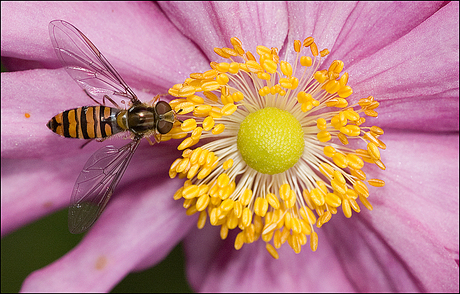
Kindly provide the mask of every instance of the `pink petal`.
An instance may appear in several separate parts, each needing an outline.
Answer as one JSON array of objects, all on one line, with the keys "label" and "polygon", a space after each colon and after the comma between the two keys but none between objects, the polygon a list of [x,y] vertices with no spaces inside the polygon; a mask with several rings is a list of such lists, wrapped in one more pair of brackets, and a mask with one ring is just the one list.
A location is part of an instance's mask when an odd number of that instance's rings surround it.
[{"label": "pink petal", "polygon": [[[256,45],[275,46],[281,49],[281,57],[285,51],[292,51],[292,41],[314,35],[320,48],[329,48],[332,53],[325,61],[326,65],[336,58],[345,61],[345,70],[350,73],[350,84],[356,93],[349,99],[353,101],[373,94],[381,103],[380,120],[382,127],[418,129],[445,131],[458,130],[458,46],[458,3],[422,3],[324,3],[290,3],[287,7],[262,4],[258,7],[234,7],[242,4],[223,3],[218,5],[207,3],[193,3],[189,4],[161,3],[163,9],[181,31],[197,43],[211,60],[220,60],[210,49],[228,44],[230,36],[238,36],[243,42],[245,48],[254,51]],[[276,29],[265,25],[263,31],[255,29],[254,19],[270,19],[267,25],[276,24]],[[233,19],[228,16],[228,11],[239,11],[245,15],[237,23],[227,24]],[[287,31],[283,18],[289,19]],[[443,98],[444,103],[436,103],[439,97]],[[208,28],[204,30],[195,30],[197,26]],[[433,110],[426,114],[427,107]],[[287,56],[288,61],[294,58]],[[284,17],[286,8],[288,15]],[[271,36],[275,31],[277,36]],[[431,41],[427,42],[427,35]]]},{"label": "pink petal", "polygon": [[[335,59],[341,59],[345,64],[346,68],[361,60],[374,54],[381,49],[402,37],[430,17],[446,3],[439,2],[405,2],[401,3],[381,2],[313,2],[306,3],[298,2],[288,2],[288,9],[290,20],[288,45],[292,44],[294,39],[302,39],[310,36],[314,37],[319,49],[328,48],[331,53],[326,59],[328,64]],[[288,50],[292,50],[292,46],[289,46]]]},{"label": "pink petal", "polygon": [[272,259],[266,251],[262,240],[252,244],[245,244],[240,251],[233,250],[234,234],[224,241],[219,240],[219,228],[213,227],[194,232],[187,237],[185,247],[188,254],[188,279],[196,291],[229,291],[233,292],[268,291],[296,292],[309,291],[405,291],[458,292],[458,242],[459,230],[458,207],[458,135],[411,135],[399,133],[384,135],[388,148],[382,155],[387,168],[384,173],[377,168],[366,169],[369,178],[381,178],[387,182],[384,188],[370,187],[371,194],[369,198],[374,207],[372,212],[365,210],[348,220],[339,212],[330,222],[318,230],[320,243],[318,250],[314,253],[309,250],[308,245],[296,256],[286,244],[281,247],[279,260]]},{"label": "pink petal", "polygon": [[249,50],[255,54],[256,46],[262,44],[268,47],[279,47],[283,45],[284,39],[287,33],[289,21],[286,9],[286,4],[278,2],[266,2],[262,4],[255,2],[177,2],[160,2],[159,4],[168,17],[182,33],[196,43],[210,60],[222,60],[214,53],[213,48],[228,46],[233,48],[230,43],[230,37],[239,37],[243,43],[244,50]]},{"label": "pink petal", "polygon": [[[68,205],[68,199],[75,180],[84,163],[95,150],[102,147],[98,144],[90,144],[82,150],[78,149],[84,141],[61,138],[47,129],[45,125],[52,116],[64,110],[94,103],[89,99],[64,70],[40,70],[2,73],[2,158],[16,158],[20,160],[2,162],[2,177],[5,176],[6,187],[2,187],[2,204],[2,235],[49,212]],[[49,7],[44,3],[32,5],[28,2],[21,5],[2,3],[2,19],[11,19],[7,26],[2,26],[2,55],[8,55],[17,58],[39,58],[46,63],[50,58],[57,64],[57,59],[52,49],[48,34],[48,23],[51,18],[47,18],[45,24],[41,29],[46,37],[46,46],[50,51],[43,55],[32,55],[41,52],[39,42],[30,37],[31,16],[26,13],[43,7],[48,13],[57,10],[61,14],[65,9],[55,6]],[[191,52],[197,52],[191,43],[179,35],[171,26],[169,30],[167,20],[160,16],[154,18],[155,24],[151,24],[150,13],[144,20],[145,24],[149,23],[155,27],[162,26],[167,32],[169,38],[165,38],[166,31],[161,30],[151,34],[161,39],[176,38],[176,47],[164,42],[159,42],[168,52],[173,52],[174,57],[166,58],[162,57],[134,59],[141,64],[144,69],[149,66],[147,59],[153,61],[170,62],[168,66],[177,62],[176,69],[183,65],[190,72],[200,58]],[[143,4],[129,6],[123,13],[135,9],[159,13],[156,6],[141,7]],[[145,90],[152,86],[152,75],[147,72],[140,84],[141,89]],[[50,179],[55,185],[48,186],[54,193],[42,188],[43,193],[36,192],[43,179]],[[115,32],[121,32],[128,37],[133,37],[132,28],[122,24]],[[150,38],[138,38],[145,42],[141,44],[145,52],[151,53],[152,47]],[[149,101],[154,95],[136,91],[141,101]],[[64,8],[72,10],[86,9],[84,4],[73,4]],[[137,47],[131,46],[134,42],[123,43],[128,50],[122,50],[123,54]],[[103,33],[95,36],[102,45],[106,35],[100,30],[95,31]],[[17,189],[29,179],[30,189]],[[163,91],[171,84],[160,79]],[[100,4],[90,7],[101,10],[108,8]],[[31,191],[35,191],[33,201],[22,202],[31,197]],[[133,56],[139,57],[140,50],[132,50]],[[193,56],[193,62],[189,62],[182,56]],[[36,158],[47,158],[46,163],[42,164]],[[63,172],[66,163],[72,167]],[[134,32],[149,34],[139,29]],[[165,168],[172,162],[162,163]],[[159,93],[155,90],[147,90],[151,93]],[[166,145],[161,144],[168,150],[172,149]],[[46,17],[45,14],[32,17]],[[119,10],[109,6],[109,10]],[[168,69],[163,72],[173,73]],[[23,12],[16,16],[17,11]],[[29,46],[36,46],[32,50]],[[112,40],[116,34],[112,34]]]},{"label": "pink petal", "polygon": [[[165,195],[172,195],[180,185],[179,181],[173,182],[163,178],[156,183],[154,189],[143,189],[135,194],[123,195],[112,200],[110,205],[92,229],[77,247],[59,260],[48,266],[33,273],[25,280],[21,292],[104,292],[108,291],[148,256],[155,252],[155,258],[151,263],[156,263],[163,258],[171,250],[190,228],[192,224],[186,222],[180,203]],[[135,185],[150,185],[151,177],[144,180],[138,180],[127,187],[127,191]]]},{"label": "pink petal", "polygon": [[187,255],[187,277],[193,289],[199,292],[325,292],[353,291],[353,288],[342,271],[342,266],[339,261],[331,257],[332,248],[329,243],[325,242],[321,232],[319,234],[321,248],[316,252],[311,252],[307,244],[300,254],[295,254],[286,243],[279,249],[280,259],[275,261],[265,249],[265,243],[260,240],[252,244],[246,244],[238,251],[233,248],[233,243],[236,235],[233,231],[224,242],[219,239],[219,228],[207,226],[201,230],[196,229],[189,234],[184,243]]},{"label": "pink petal", "polygon": [[91,101],[63,69],[57,70],[48,70],[36,69],[38,70],[2,73],[1,85],[2,89],[2,106],[1,110],[2,118],[1,149],[3,158],[35,158],[45,156],[62,155],[61,151],[70,152],[77,149],[84,142],[79,140],[64,139],[53,133],[46,127],[46,123],[55,115],[67,109],[88,105]]},{"label": "pink petal", "polygon": [[205,66],[206,62],[203,58],[201,52],[196,49],[190,40],[181,35],[154,3],[101,3],[94,2],[82,3],[52,3],[36,2],[34,3],[2,3],[2,57],[10,57],[19,59],[38,60],[46,67],[53,67],[60,66],[51,46],[48,31],[48,25],[51,20],[58,19],[63,19],[71,23],[79,29],[97,46],[131,86],[141,89],[148,89],[154,93],[167,90],[170,85],[186,78],[186,72],[195,72],[198,65]]},{"label": "pink petal", "polygon": [[[370,186],[371,194],[369,198],[375,209],[371,212],[365,211],[359,215],[356,222],[349,222],[343,219],[332,219],[330,224],[324,227],[337,255],[351,281],[358,286],[357,291],[411,291],[434,292],[458,292],[459,287],[458,246],[459,227],[458,196],[458,179],[459,175],[458,156],[459,140],[458,135],[444,135],[392,133],[384,135],[388,147],[383,156],[387,170],[376,177],[386,180],[385,188],[375,189]],[[376,172],[371,172],[373,178]]]},{"label": "pink petal", "polygon": [[69,205],[70,195],[76,178],[81,170],[82,166],[78,166],[88,158],[82,155],[69,158],[63,158],[53,161],[44,161],[41,159],[25,159],[23,160],[2,158],[2,192],[1,234],[3,236],[21,227],[42,217]]},{"label": "pink petal", "polygon": [[[294,39],[301,39],[307,36],[314,36],[320,49],[327,48],[332,52],[326,58],[323,64],[327,66],[336,58],[345,62],[344,71],[350,72],[349,84],[356,93],[348,99],[354,102],[361,98],[373,95],[381,104],[378,123],[383,127],[445,131],[458,131],[459,112],[458,101],[458,47],[458,3],[413,2],[397,3],[349,3],[310,3],[305,5],[299,2],[292,2],[287,6],[291,19],[287,44],[292,44]],[[291,54],[287,58],[293,61],[295,57],[292,48],[288,47]],[[443,102],[438,102],[441,97]]]},{"label": "pink petal", "polygon": [[441,9],[401,38],[390,44],[373,55],[358,62],[349,68],[351,85],[355,91],[354,97],[362,98],[372,94],[380,102],[382,107],[376,110],[380,113],[379,125],[384,128],[395,128],[409,130],[438,131],[458,131],[459,125],[458,77],[459,73],[458,8],[458,2],[452,2]]},{"label": "pink petal", "polygon": [[[78,146],[70,147],[67,153],[56,149],[56,155],[45,160],[41,159],[2,159],[2,236],[22,226],[57,210],[68,206],[74,184],[85,163],[94,151],[105,145],[113,144],[120,147],[127,141],[117,142],[91,143],[83,149],[79,149],[82,143],[78,141]],[[123,186],[134,187],[128,192],[135,194],[144,189],[155,188],[156,181],[150,181],[149,185],[141,186],[134,184],[139,179],[146,177],[153,179],[167,175],[170,164],[174,161],[175,156],[179,156],[180,152],[176,151],[174,146],[165,141],[152,147],[146,142],[141,144],[114,194],[117,198]],[[43,186],[44,181],[48,185]],[[62,153],[65,155],[57,155]]]}]

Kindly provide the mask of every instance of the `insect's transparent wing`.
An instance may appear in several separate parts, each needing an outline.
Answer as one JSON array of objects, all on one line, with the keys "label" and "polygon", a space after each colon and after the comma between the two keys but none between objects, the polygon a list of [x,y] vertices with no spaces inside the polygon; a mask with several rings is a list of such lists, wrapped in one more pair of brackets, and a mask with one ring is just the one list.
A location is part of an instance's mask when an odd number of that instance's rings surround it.
[{"label": "insect's transparent wing", "polygon": [[75,234],[82,233],[92,226],[105,208],[117,185],[124,173],[132,157],[140,142],[140,139],[136,139],[121,148],[116,148],[110,145],[100,149],[93,154],[86,163],[76,182],[72,193],[68,218],[69,231]]},{"label": "insect's transparent wing", "polygon": [[55,20],[49,23],[50,38],[55,52],[69,74],[85,92],[102,105],[104,102],[104,96],[107,96],[116,102],[121,102],[121,100],[130,99],[132,103],[138,102],[138,98],[114,68],[90,40],[79,30],[69,23],[62,20]]}]

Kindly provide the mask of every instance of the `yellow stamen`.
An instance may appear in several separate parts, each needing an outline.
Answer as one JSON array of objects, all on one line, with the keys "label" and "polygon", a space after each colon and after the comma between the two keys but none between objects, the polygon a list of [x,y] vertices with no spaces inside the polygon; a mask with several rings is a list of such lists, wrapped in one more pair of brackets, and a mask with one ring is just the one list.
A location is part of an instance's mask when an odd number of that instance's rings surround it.
[{"label": "yellow stamen", "polygon": [[187,120],[182,123],[181,127],[182,131],[187,132],[191,131],[195,129],[197,125],[195,119],[192,118]]},{"label": "yellow stamen", "polygon": [[279,255],[277,251],[270,243],[266,243],[266,249],[270,254],[273,258],[278,259],[279,259]]},{"label": "yellow stamen", "polygon": [[368,180],[368,183],[373,186],[378,187],[382,187],[386,184],[385,183],[383,180],[377,179],[372,179]]},{"label": "yellow stamen", "polygon": [[[369,210],[374,209],[369,201],[372,187],[384,187],[385,181],[378,179],[368,179],[364,170],[365,164],[375,164],[384,171],[381,151],[387,148],[379,137],[385,133],[377,126],[367,127],[365,116],[378,117],[379,102],[372,96],[360,99],[354,105],[349,98],[353,93],[352,87],[348,85],[350,77],[344,70],[345,66],[341,60],[334,60],[328,67],[319,69],[322,59],[330,53],[327,49],[320,50],[312,37],[295,41],[292,48],[297,55],[295,64],[280,59],[277,48],[257,46],[255,55],[243,49],[243,43],[235,37],[230,40],[232,46],[213,49],[220,57],[227,58],[227,62],[210,62],[211,69],[201,73],[193,73],[181,84],[174,85],[168,92],[176,98],[170,102],[178,119],[169,134],[162,136],[162,140],[183,139],[177,149],[183,150],[182,157],[174,161],[169,170],[170,177],[186,178],[184,185],[174,195],[175,200],[183,199],[183,205],[188,215],[199,213],[197,226],[202,229],[208,217],[211,225],[220,226],[220,238],[227,239],[229,230],[240,229],[233,243],[236,250],[259,239],[266,242],[266,249],[272,257],[279,259],[277,249],[286,242],[297,254],[308,241],[313,252],[318,248],[318,234],[314,231],[329,223],[331,219],[340,209],[347,218],[361,211],[359,202]],[[266,112],[286,112],[293,121],[277,120],[281,115],[264,116],[251,125],[248,131],[244,131],[245,119],[255,113],[260,114]],[[276,132],[291,134],[293,126],[298,124],[300,149],[295,147]],[[291,164],[278,170],[278,165],[285,164],[292,155],[293,149],[300,150]],[[249,151],[254,150],[258,153],[265,152],[260,159]],[[265,159],[274,166],[267,169]],[[258,144],[260,138],[265,148],[260,148]],[[272,148],[281,155],[276,157]],[[196,144],[201,144],[196,148],[190,148]],[[273,141],[267,139],[279,138]]]}]

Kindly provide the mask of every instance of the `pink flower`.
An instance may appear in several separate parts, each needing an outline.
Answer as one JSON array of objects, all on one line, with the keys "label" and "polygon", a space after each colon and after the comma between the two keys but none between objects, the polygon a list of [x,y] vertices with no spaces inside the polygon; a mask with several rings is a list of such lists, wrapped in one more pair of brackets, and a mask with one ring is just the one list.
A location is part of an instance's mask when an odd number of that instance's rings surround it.
[{"label": "pink flower", "polygon": [[196,217],[186,216],[181,204],[171,197],[182,184],[182,180],[169,180],[168,167],[181,153],[176,150],[177,142],[164,142],[153,147],[144,142],[140,146],[107,209],[76,248],[52,264],[31,274],[24,283],[21,291],[108,291],[129,272],[155,265],[180,241],[185,240],[188,279],[195,291],[401,291],[459,292],[459,243],[458,182],[459,78],[458,3],[246,3],[6,3],[2,2],[2,61],[12,71],[2,74],[2,150],[2,236],[53,211],[66,207],[74,181],[88,157],[103,144],[91,143],[80,151],[81,141],[61,138],[51,133],[44,125],[52,116],[64,110],[90,104],[87,97],[60,66],[49,41],[48,24],[53,19],[63,19],[73,24],[88,36],[122,75],[143,102],[158,93],[165,93],[173,84],[180,83],[191,73],[206,71],[215,56],[212,48],[226,46],[230,37],[237,36],[252,53],[257,45],[279,48],[288,60],[293,40],[314,36],[317,43],[331,51],[323,63],[330,64],[335,58],[344,61],[356,99],[372,95],[380,101],[378,125],[385,130],[385,173],[371,165],[370,171],[386,181],[386,186],[372,192],[373,212],[364,211],[348,219],[338,214],[318,232],[320,244],[316,253],[305,249],[297,255],[285,246],[279,249],[281,259],[273,260],[259,241],[235,251],[232,238],[222,242],[216,229],[207,225],[202,231],[195,228]]}]

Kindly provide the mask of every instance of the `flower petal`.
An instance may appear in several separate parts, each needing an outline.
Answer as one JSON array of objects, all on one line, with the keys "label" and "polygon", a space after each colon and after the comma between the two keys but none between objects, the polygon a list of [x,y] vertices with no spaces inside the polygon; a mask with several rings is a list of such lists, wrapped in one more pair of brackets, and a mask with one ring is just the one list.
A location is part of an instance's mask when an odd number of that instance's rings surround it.
[{"label": "flower petal", "polygon": [[2,172],[2,195],[1,234],[3,236],[16,229],[68,205],[71,192],[71,188],[74,184],[76,178],[82,167],[78,165],[84,160],[81,155],[70,158],[65,158],[54,161],[44,161],[41,159],[26,159],[22,160],[2,158],[1,166]]},{"label": "flower petal", "polygon": [[380,102],[382,107],[376,110],[380,113],[379,124],[382,128],[392,128],[431,131],[459,131],[459,59],[458,22],[458,2],[452,2],[439,10],[429,18],[404,36],[372,55],[359,61],[347,70],[350,74],[351,85],[355,91],[353,96],[360,98],[372,95]]},{"label": "flower petal", "polygon": [[348,66],[375,53],[381,49],[402,37],[430,17],[446,3],[439,2],[406,2],[397,4],[388,2],[311,2],[307,3],[297,2],[289,2],[288,7],[289,15],[291,20],[289,32],[290,36],[299,38],[311,36],[315,37],[319,46],[327,48],[332,52],[328,57],[331,61],[335,59],[340,59]]},{"label": "flower petal", "polygon": [[[68,149],[66,153],[59,144],[55,148],[55,155],[42,158],[16,159],[2,158],[2,236],[45,215],[69,205],[70,196],[77,177],[91,154],[108,143],[91,143],[82,150],[78,147],[81,143],[78,139],[79,144]],[[115,193],[116,197],[123,186],[132,184],[131,194],[135,194],[137,190],[143,190],[136,183],[137,179],[147,177],[154,179],[160,176],[163,177],[168,174],[168,167],[179,153],[168,141],[152,146],[143,142],[136,152]],[[111,143],[119,147],[128,142],[124,142]],[[152,181],[149,185],[154,186],[156,181]],[[43,185],[45,181],[47,185]]]},{"label": "flower petal", "polygon": [[337,218],[324,226],[337,257],[342,263],[345,272],[359,292],[377,291],[458,292],[459,286],[458,248],[459,228],[458,195],[458,180],[459,174],[458,157],[459,139],[458,135],[442,135],[395,133],[386,133],[385,138],[388,148],[383,157],[388,170],[392,174],[384,173],[376,177],[386,180],[385,187],[372,192],[369,198],[374,207],[372,213],[364,212],[352,217],[350,222]]},{"label": "flower petal", "polygon": [[[64,110],[81,106],[88,104],[90,100],[64,70],[48,70],[36,69],[38,70],[3,73],[1,78],[2,96],[2,104],[1,108],[2,120],[1,149],[3,158],[35,158],[52,154],[56,155],[57,149],[53,149],[54,146],[64,151],[69,149],[62,147],[72,145],[77,148],[83,141],[64,139],[54,134],[46,127],[46,123],[55,115]],[[49,142],[43,138],[50,138]]]},{"label": "flower petal", "polygon": [[192,42],[180,34],[155,4],[146,2],[142,3],[58,3],[50,4],[37,2],[33,3],[2,3],[2,19],[5,26],[2,26],[2,56],[39,61],[46,67],[55,67],[60,65],[52,49],[47,26],[52,19],[63,19],[71,23],[84,33],[101,51],[127,81],[130,86],[141,89],[149,89],[154,93],[158,91],[164,91],[179,78],[185,78],[184,73],[194,69],[199,65],[205,66],[206,62],[200,51],[196,49]]},{"label": "flower petal", "polygon": [[[191,224],[187,224],[180,204],[165,195],[172,195],[179,185],[161,177],[152,189],[142,189],[136,193],[115,198],[95,225],[76,248],[54,263],[33,273],[25,280],[21,291],[43,292],[69,292],[108,291],[147,256],[151,256],[152,251],[156,253],[155,263],[159,261],[171,250],[190,228]],[[151,177],[137,182],[133,185],[151,186]],[[131,189],[132,185],[126,188]]]},{"label": "flower petal", "polygon": [[[411,135],[398,133],[385,135],[389,147],[383,157],[388,169],[393,169],[392,174],[382,173],[377,169],[369,173],[386,181],[386,186],[371,192],[370,201],[375,205],[372,213],[364,211],[345,221],[343,216],[336,216],[319,231],[320,245],[315,253],[305,250],[296,256],[285,243],[279,250],[280,260],[273,260],[265,250],[263,242],[246,244],[237,252],[233,247],[234,234],[224,241],[218,240],[218,228],[205,228],[191,233],[184,243],[188,258],[187,273],[192,286],[198,291],[221,291],[238,292],[261,291],[331,291],[426,291],[434,292],[458,290],[458,216],[458,164],[450,164],[458,161],[458,135]],[[433,167],[432,162],[436,162],[439,171]],[[431,158],[427,162],[422,158]]]},{"label": "flower petal", "polygon": [[216,60],[216,55],[213,51],[213,47],[221,47],[225,44],[232,48],[229,42],[231,37],[238,37],[243,41],[245,50],[249,50],[254,54],[257,45],[263,44],[268,47],[282,47],[285,38],[287,33],[289,21],[285,4],[278,2],[250,2],[246,3],[240,2],[160,2],[159,4],[168,17],[184,35],[195,41],[201,48],[209,60]]},{"label": "flower petal", "polygon": [[[187,277],[193,289],[199,292],[303,292],[307,290],[313,292],[324,292],[353,291],[353,286],[348,281],[342,271],[340,262],[331,256],[330,244],[322,243],[316,252],[312,252],[306,248],[296,255],[286,243],[279,249],[280,259],[275,261],[266,250],[264,242],[260,241],[250,244],[246,244],[238,251],[233,248],[233,241],[236,235],[232,230],[227,240],[223,241],[217,238],[219,229],[215,227],[206,226],[201,230],[195,229],[189,234],[184,242],[184,247],[187,254]],[[320,242],[323,237],[319,231]]]}]

